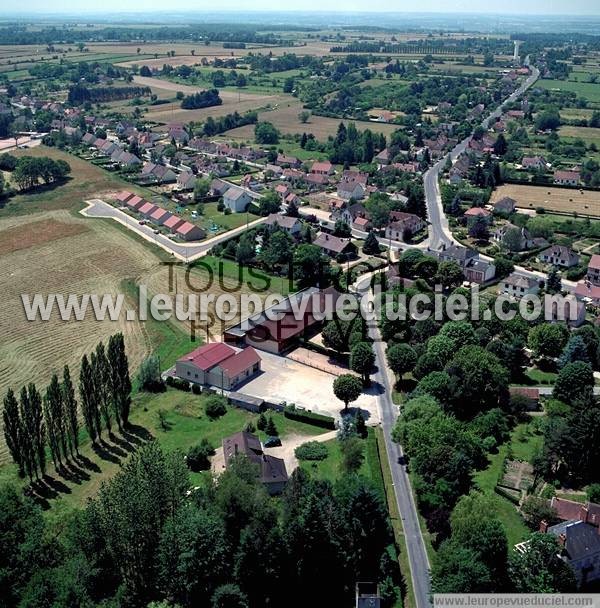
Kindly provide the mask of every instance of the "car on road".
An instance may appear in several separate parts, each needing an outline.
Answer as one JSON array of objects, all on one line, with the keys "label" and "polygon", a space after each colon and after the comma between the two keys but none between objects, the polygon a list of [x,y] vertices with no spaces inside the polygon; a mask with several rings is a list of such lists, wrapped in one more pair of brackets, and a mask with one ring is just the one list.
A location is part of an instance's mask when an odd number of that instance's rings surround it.
[{"label": "car on road", "polygon": [[154,232],[153,233],[156,235],[160,234],[160,230],[156,229],[152,231]]},{"label": "car on road", "polygon": [[139,220],[139,225],[145,225],[146,223],[146,221],[144,220]]}]

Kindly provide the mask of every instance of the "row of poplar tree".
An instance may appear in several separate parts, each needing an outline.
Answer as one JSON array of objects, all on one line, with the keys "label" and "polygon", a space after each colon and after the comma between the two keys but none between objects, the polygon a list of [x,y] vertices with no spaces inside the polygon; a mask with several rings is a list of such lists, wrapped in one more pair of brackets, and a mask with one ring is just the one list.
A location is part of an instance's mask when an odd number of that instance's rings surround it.
[{"label": "row of poplar tree", "polygon": [[[21,476],[27,476],[29,480],[38,479],[46,473],[46,447],[49,447],[52,459],[57,470],[66,461],[78,454],[79,446],[79,407],[69,368],[65,365],[61,379],[54,373],[43,396],[33,382],[22,388],[18,398],[11,388],[4,397],[3,421],[6,443]],[[120,430],[127,425],[130,409],[131,382],[123,335],[119,333],[110,337],[107,347],[101,342],[89,356],[83,355],[80,371],[79,384],[80,410],[88,433],[93,442],[101,438],[103,429],[111,433],[114,421]]]}]

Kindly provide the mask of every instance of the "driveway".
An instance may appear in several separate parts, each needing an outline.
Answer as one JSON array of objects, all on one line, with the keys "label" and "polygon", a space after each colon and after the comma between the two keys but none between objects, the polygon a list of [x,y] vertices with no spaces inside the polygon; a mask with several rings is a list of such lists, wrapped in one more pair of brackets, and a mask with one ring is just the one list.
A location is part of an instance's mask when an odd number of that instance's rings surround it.
[{"label": "driveway", "polygon": [[[339,418],[344,406],[335,396],[332,387],[335,376],[325,371],[313,368],[293,360],[266,352],[260,351],[263,372],[235,389],[239,392],[257,397],[276,403],[284,402],[308,409],[321,414]],[[366,418],[367,424],[372,425],[379,423],[379,416],[377,404],[377,394],[378,386],[374,385],[367,392],[363,392],[357,401],[351,404],[351,409],[360,408]]]}]

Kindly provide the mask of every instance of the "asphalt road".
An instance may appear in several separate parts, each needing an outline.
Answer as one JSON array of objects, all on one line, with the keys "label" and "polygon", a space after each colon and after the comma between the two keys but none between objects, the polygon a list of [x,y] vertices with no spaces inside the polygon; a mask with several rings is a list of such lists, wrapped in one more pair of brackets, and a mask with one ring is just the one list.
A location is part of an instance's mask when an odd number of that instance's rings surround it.
[{"label": "asphalt road", "polygon": [[[430,598],[430,566],[423,538],[416,504],[413,496],[409,477],[405,465],[400,463],[403,454],[402,447],[392,439],[391,434],[400,410],[393,402],[391,398],[394,380],[392,372],[388,369],[383,342],[376,321],[369,323],[369,333],[374,342],[377,372],[372,379],[382,387],[377,399],[380,412],[380,418],[385,441],[386,452],[390,465],[395,497],[402,523],[406,543],[410,573],[404,572],[404,576],[410,575],[413,585],[416,608],[427,608],[431,605]],[[355,285],[357,292],[366,293],[370,288],[371,274],[361,276]]]},{"label": "asphalt road", "polygon": [[155,244],[180,260],[187,262],[193,261],[207,254],[214,245],[224,242],[245,231],[249,227],[263,223],[268,218],[262,218],[203,241],[190,243],[175,242],[163,234],[155,234],[152,226],[147,224],[141,225],[137,219],[133,218],[121,210],[100,199],[93,199],[86,201],[89,206],[80,212],[87,217],[112,218],[148,241]]},{"label": "asphalt road", "polygon": [[[438,250],[444,245],[448,246],[455,242],[452,236],[447,219],[444,213],[439,188],[439,176],[443,169],[449,155],[453,163],[467,149],[471,136],[458,143],[450,153],[442,158],[425,173],[423,177],[426,202],[427,206],[429,223],[429,246],[433,249]],[[490,123],[502,115],[502,105],[512,102],[519,98],[524,92],[536,82],[539,77],[539,70],[532,66],[532,75],[480,124],[484,129],[489,128]]]}]

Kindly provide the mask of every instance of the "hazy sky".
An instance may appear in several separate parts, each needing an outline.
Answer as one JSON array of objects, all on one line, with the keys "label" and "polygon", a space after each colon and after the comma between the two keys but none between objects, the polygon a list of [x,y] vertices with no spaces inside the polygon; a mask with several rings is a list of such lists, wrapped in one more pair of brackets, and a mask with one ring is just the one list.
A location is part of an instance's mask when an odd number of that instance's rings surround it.
[{"label": "hazy sky", "polygon": [[426,12],[465,12],[515,14],[563,14],[574,15],[583,14],[600,15],[600,0],[507,0],[496,1],[482,0],[374,0],[367,2],[360,0],[298,0],[294,3],[282,3],[277,0],[221,0],[216,3],[212,0],[127,0],[29,0],[25,3],[21,0],[3,0],[0,13],[13,12],[67,13],[84,12],[136,12],[173,11],[270,10],[334,11],[339,12],[349,11]]}]

